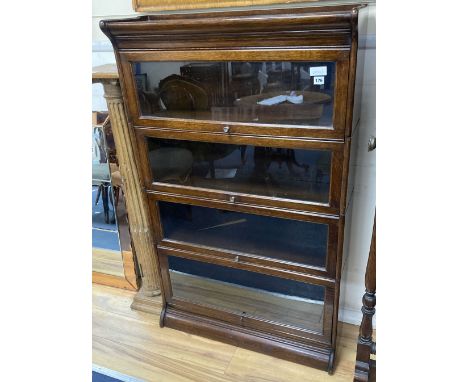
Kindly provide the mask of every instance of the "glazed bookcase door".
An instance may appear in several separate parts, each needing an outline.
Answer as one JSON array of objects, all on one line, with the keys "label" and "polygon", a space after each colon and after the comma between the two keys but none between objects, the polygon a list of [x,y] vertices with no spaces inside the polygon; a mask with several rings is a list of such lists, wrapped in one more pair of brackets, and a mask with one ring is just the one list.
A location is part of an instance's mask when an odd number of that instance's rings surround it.
[{"label": "glazed bookcase door", "polygon": [[136,128],[136,132],[144,179],[145,188],[150,191],[162,192],[227,201],[239,204],[268,206],[338,215],[340,203],[342,179],[342,159],[344,154],[345,144],[337,142],[306,141],[295,139],[276,139],[263,137],[243,136],[233,137],[225,134],[203,133],[191,133],[152,128]]},{"label": "glazed bookcase door", "polygon": [[345,111],[347,98],[348,50],[273,50],[239,50],[148,52],[130,52],[120,53],[125,91],[132,123],[136,126],[151,127],[220,133],[228,133],[233,136],[243,134],[340,139],[344,138],[345,124]]},{"label": "glazed bookcase door", "polygon": [[166,301],[170,307],[183,311],[194,313],[243,327],[275,334],[280,336],[305,342],[315,341],[327,346],[331,341],[332,312],[334,288],[298,281],[293,278],[283,278],[253,271],[213,263],[201,258],[195,260],[175,254],[168,254],[164,250],[160,252],[163,281]]},{"label": "glazed bookcase door", "polygon": [[312,214],[260,207],[254,207],[206,199],[159,193],[149,193],[148,198],[153,221],[154,229],[157,234],[157,250],[172,254],[184,253],[184,255],[193,259],[204,258],[208,261],[228,266],[241,267],[247,270],[257,269],[275,276],[287,277],[292,272],[302,281],[328,286],[334,285],[338,247],[337,240],[340,228],[340,217]]}]

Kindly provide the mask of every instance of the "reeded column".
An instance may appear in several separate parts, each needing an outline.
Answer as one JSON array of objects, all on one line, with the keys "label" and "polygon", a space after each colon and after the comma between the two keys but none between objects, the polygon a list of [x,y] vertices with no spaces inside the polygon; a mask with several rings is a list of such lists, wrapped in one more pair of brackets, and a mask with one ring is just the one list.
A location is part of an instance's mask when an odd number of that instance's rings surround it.
[{"label": "reeded column", "polygon": [[142,286],[133,303],[132,308],[144,310],[148,310],[140,306],[138,299],[146,299],[146,305],[151,305],[151,301],[147,302],[149,297],[160,295],[158,267],[150,221],[145,196],[140,185],[138,168],[136,163],[137,151],[136,140],[133,130],[128,124],[121,91],[119,81],[115,80],[100,80],[104,88],[104,94],[107,104],[122,178],[125,188],[126,205],[130,229],[135,252],[142,272]]}]

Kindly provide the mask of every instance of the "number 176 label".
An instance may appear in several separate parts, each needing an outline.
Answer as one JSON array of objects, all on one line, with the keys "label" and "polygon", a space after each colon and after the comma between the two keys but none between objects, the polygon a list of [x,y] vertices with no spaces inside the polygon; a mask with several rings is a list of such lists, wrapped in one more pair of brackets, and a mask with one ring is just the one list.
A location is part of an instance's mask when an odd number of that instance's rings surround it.
[{"label": "number 176 label", "polygon": [[324,76],[317,76],[313,78],[313,84],[316,85],[323,85],[324,83]]}]

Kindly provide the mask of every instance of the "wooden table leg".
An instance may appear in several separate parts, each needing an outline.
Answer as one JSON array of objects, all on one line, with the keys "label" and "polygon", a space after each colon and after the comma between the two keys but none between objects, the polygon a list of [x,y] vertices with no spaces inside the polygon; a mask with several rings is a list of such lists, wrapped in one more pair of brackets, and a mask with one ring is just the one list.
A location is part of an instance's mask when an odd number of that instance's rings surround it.
[{"label": "wooden table leg", "polygon": [[375,348],[376,344],[372,339],[372,318],[375,313],[376,297],[376,218],[374,218],[374,224],[372,237],[366,271],[365,281],[366,291],[362,299],[363,305],[362,310],[363,316],[360,328],[360,333],[358,339],[354,380],[356,382],[375,380],[375,362],[371,358],[371,354],[375,354]]}]

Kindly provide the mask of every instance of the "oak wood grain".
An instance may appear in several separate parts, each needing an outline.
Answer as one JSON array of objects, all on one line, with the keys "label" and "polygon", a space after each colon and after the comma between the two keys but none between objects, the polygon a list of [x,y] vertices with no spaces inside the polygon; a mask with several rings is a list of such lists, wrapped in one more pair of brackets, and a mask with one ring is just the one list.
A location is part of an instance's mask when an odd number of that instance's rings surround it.
[{"label": "oak wood grain", "polygon": [[[337,338],[339,297],[344,229],[344,217],[342,213],[346,201],[353,106],[352,93],[356,68],[357,17],[360,4],[349,4],[341,6],[303,7],[181,14],[144,15],[137,18],[101,21],[100,27],[113,43],[122,86],[122,93],[128,117],[132,145],[136,150],[132,159],[137,162],[140,173],[135,183],[143,187],[144,213],[148,212],[151,228],[147,236],[153,236],[158,252],[150,267],[150,271],[158,271],[163,301],[162,325],[279,357],[333,372]],[[198,119],[185,115],[172,118],[142,114],[137,94],[134,63],[142,61],[332,61],[336,62],[336,72],[332,128],[316,126],[303,127],[210,120],[202,116]],[[260,198],[256,195],[234,195],[228,191],[221,193],[210,189],[203,193],[197,188],[167,187],[152,183],[148,163],[146,137],[156,135],[170,139],[236,144],[259,144],[274,147],[330,148],[333,152],[328,206]],[[257,262],[235,262],[221,251],[206,254],[168,246],[163,241],[163,229],[158,208],[158,201],[167,201],[255,214],[324,223],[336,228],[330,238],[326,276],[315,274],[306,269],[302,272],[290,266],[268,270]],[[198,257],[200,261],[222,263],[228,267],[273,274],[287,278],[314,278],[313,282],[326,284],[323,321],[323,334],[320,339],[305,337],[284,329],[285,325],[268,326],[267,322],[233,314],[226,311],[211,309],[174,298],[168,270],[167,256],[163,251],[171,251],[171,255],[182,257]],[[187,378],[182,372],[178,377]]]},{"label": "oak wood grain", "polygon": [[122,253],[119,251],[110,250],[98,248],[92,248],[92,266],[93,272],[97,272],[121,277],[125,277],[124,271]]},{"label": "oak wood grain", "polygon": [[[190,0],[186,1],[172,0],[132,0],[133,9],[137,12],[143,12],[167,10],[176,10],[199,9],[210,8],[233,7],[251,6],[260,5],[303,2],[305,0]],[[319,0],[311,0],[315,2]]]},{"label": "oak wood grain", "polygon": [[92,78],[93,82],[97,82],[100,80],[118,79],[119,77],[117,67],[115,64],[103,64],[105,65],[101,65],[93,67],[92,72]]}]

